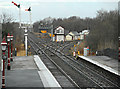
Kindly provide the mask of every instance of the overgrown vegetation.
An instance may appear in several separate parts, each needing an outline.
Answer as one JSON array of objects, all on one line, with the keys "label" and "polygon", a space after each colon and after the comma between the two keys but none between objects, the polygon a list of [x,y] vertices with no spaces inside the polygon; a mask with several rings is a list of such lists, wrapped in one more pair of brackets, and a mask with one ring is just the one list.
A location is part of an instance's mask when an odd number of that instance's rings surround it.
[{"label": "overgrown vegetation", "polygon": [[[4,13],[0,15],[1,19],[0,17],[0,21],[2,24],[2,39],[5,35],[7,41],[7,36],[9,32],[11,36],[12,33],[14,37],[13,43],[14,41],[14,46],[17,47],[19,47],[20,43],[21,45],[22,36],[23,35],[21,31],[19,28],[19,23],[14,22],[14,20],[11,15],[7,14],[8,13]],[[22,35],[21,35],[21,34],[22,34]]]},{"label": "overgrown vegetation", "polygon": [[91,47],[90,48],[97,50],[102,50],[108,48],[114,49],[118,49],[118,14],[117,10],[113,11],[109,11],[111,12],[103,11],[99,11],[97,16],[96,19],[97,21],[92,30],[91,30],[89,35],[86,40],[87,40],[87,44]]},{"label": "overgrown vegetation", "polygon": [[97,12],[97,16],[95,18],[91,18],[87,17],[84,19],[83,19],[79,17],[74,16],[67,18],[60,18],[54,19],[56,18],[49,18],[51,17],[42,20],[35,23],[34,24],[34,30],[37,32],[39,32],[39,28],[38,28],[41,23],[48,23],[46,24],[48,25],[44,24],[44,26],[49,26],[52,24],[54,25],[54,29],[58,26],[60,25],[61,26],[65,28],[65,34],[66,34],[71,31],[77,31],[79,32],[85,29],[91,30],[90,31],[90,33],[88,37],[86,37],[86,45],[90,47],[90,49],[95,51],[98,50],[102,50],[108,48],[116,50],[118,49],[118,12],[117,10],[109,11],[100,10]]}]

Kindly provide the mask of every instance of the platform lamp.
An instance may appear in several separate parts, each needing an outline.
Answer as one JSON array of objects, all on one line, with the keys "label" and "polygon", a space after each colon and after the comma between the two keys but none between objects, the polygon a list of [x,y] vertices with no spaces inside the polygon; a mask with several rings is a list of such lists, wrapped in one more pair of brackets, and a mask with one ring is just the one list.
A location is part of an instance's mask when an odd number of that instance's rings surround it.
[{"label": "platform lamp", "polygon": [[11,39],[11,37],[9,33],[8,34],[7,38],[8,46],[8,62],[7,69],[10,70],[10,48],[9,43]]},{"label": "platform lamp", "polygon": [[5,89],[5,60],[7,59],[5,55],[5,51],[6,51],[7,44],[5,40],[5,38],[4,36],[2,43],[1,42],[2,54],[3,54],[2,57],[3,61],[2,59],[2,89]]},{"label": "platform lamp", "polygon": [[10,57],[11,61],[13,61],[12,52],[12,48],[13,44],[12,43],[13,39],[13,35],[12,34],[10,39],[11,41],[11,59]]}]

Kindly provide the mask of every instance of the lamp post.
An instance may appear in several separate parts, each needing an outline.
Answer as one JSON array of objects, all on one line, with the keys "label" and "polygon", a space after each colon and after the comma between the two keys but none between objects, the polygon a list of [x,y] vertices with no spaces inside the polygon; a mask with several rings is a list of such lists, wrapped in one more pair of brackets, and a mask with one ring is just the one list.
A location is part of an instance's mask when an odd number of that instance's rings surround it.
[{"label": "lamp post", "polygon": [[10,70],[10,49],[9,44],[11,37],[9,33],[8,34],[7,38],[8,46],[8,62],[7,69]]},{"label": "lamp post", "polygon": [[5,42],[5,38],[4,36],[2,43],[1,42],[2,48],[2,54],[3,52],[2,59],[3,59],[2,62],[2,89],[6,88],[5,87],[5,62],[6,58],[5,53],[7,45],[6,40]]},{"label": "lamp post", "polygon": [[11,59],[10,57],[11,61],[13,61],[12,52],[12,47],[13,43],[12,45],[13,37],[13,35],[11,35],[11,40],[10,38],[11,42]]}]

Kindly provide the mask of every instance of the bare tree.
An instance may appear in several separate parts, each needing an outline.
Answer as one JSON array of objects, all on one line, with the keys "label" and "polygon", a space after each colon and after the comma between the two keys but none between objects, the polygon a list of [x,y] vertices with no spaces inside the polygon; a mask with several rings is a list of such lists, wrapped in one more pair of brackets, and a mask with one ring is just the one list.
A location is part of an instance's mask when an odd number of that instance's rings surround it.
[{"label": "bare tree", "polygon": [[5,23],[9,23],[13,21],[14,20],[12,16],[10,14],[3,12],[0,18],[1,18],[1,22],[4,24]]},{"label": "bare tree", "polygon": [[7,33],[11,33],[12,32],[13,34],[14,30],[13,32],[13,26],[12,21],[14,21],[13,17],[9,14],[5,12],[3,12],[0,16],[0,20],[1,18],[0,22],[2,23],[2,33],[3,35],[1,36],[7,35]]}]

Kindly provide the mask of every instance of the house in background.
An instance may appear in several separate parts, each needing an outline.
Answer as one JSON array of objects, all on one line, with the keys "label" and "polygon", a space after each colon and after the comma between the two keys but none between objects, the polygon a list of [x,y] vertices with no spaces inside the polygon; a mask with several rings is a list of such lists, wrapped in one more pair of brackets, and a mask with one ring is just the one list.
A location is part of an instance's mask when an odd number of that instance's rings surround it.
[{"label": "house in background", "polygon": [[82,35],[84,35],[84,37],[83,39],[86,39],[86,35],[87,37],[90,32],[90,30],[83,30],[81,35],[83,37]]},{"label": "house in background", "polygon": [[79,39],[82,40],[84,39],[84,34],[81,32],[79,33],[80,35]]},{"label": "house in background", "polygon": [[79,33],[76,31],[72,31],[67,34],[69,35],[66,35],[66,41],[77,40],[84,40],[87,35],[89,34],[90,30],[83,30],[83,31]]},{"label": "house in background", "polygon": [[60,26],[57,28],[56,28],[54,33],[55,35],[55,39],[57,42],[62,41],[66,40],[65,39],[64,34],[64,28]]},{"label": "house in background", "polygon": [[87,35],[89,34],[90,30],[84,30],[83,29],[82,34]]},{"label": "house in background", "polygon": [[73,38],[73,36],[69,34],[67,35],[66,36],[66,41],[71,41]]},{"label": "house in background", "polygon": [[[78,32],[76,31],[72,31],[68,34],[69,36],[68,37],[72,36],[72,40],[78,40],[79,36],[80,36]],[[66,37],[66,39],[67,39],[67,38]]]}]

